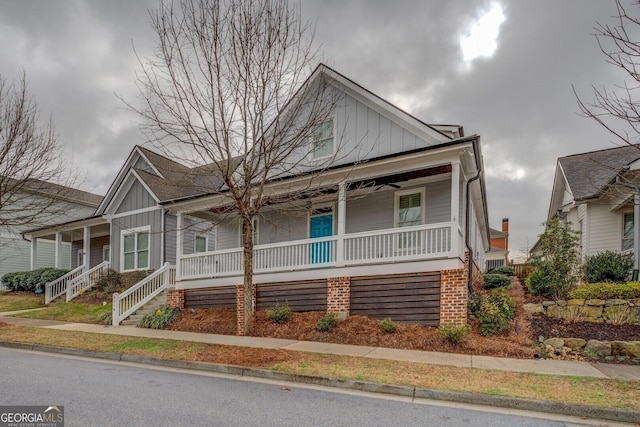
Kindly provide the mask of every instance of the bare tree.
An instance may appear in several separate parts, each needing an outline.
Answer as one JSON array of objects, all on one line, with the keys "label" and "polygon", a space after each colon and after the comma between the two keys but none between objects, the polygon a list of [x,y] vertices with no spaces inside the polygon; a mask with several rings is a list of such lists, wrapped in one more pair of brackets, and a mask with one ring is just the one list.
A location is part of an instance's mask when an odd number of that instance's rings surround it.
[{"label": "bare tree", "polygon": [[162,2],[158,9],[150,13],[152,26],[158,37],[158,46],[152,58],[140,62],[141,68],[137,81],[144,107],[127,105],[142,116],[144,130],[155,147],[170,157],[182,159],[189,158],[200,164],[213,164],[225,188],[224,194],[229,198],[229,206],[241,219],[244,238],[244,310],[247,333],[253,328],[253,219],[263,207],[283,200],[281,195],[276,199],[265,190],[267,183],[303,171],[303,164],[309,153],[309,142],[321,124],[326,123],[332,113],[335,101],[328,81],[320,81],[312,87],[303,83],[317,54],[313,47],[313,27],[307,22],[302,22],[299,10],[286,1],[270,0],[247,0],[207,1],[183,0],[178,4]]},{"label": "bare tree", "polygon": [[613,135],[621,142],[628,144],[637,144],[640,140],[640,99],[637,94],[640,89],[640,40],[637,35],[640,30],[640,2],[635,1],[632,5],[637,16],[628,13],[621,0],[615,0],[617,14],[614,18],[615,25],[597,23],[594,35],[601,51],[605,57],[606,62],[620,69],[624,77],[623,81],[610,88],[593,86],[594,100],[590,103],[586,103],[579,97],[574,88],[580,109],[585,116],[593,119]]},{"label": "bare tree", "polygon": [[41,122],[39,112],[35,100],[28,95],[26,77],[23,72],[17,85],[8,83],[6,79],[0,75],[0,231],[15,235],[27,227],[34,228],[50,224],[67,211],[67,206],[61,204],[68,186],[74,185],[76,180],[65,165],[60,146],[57,141],[51,119]]}]

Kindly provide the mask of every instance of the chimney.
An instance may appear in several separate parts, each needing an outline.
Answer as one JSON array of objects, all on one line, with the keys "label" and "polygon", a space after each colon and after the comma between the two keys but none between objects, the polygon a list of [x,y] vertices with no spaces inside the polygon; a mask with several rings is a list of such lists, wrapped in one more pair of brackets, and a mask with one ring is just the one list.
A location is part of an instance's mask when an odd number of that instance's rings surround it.
[{"label": "chimney", "polygon": [[509,230],[509,219],[507,218],[503,218],[502,221],[502,232],[508,234]]}]

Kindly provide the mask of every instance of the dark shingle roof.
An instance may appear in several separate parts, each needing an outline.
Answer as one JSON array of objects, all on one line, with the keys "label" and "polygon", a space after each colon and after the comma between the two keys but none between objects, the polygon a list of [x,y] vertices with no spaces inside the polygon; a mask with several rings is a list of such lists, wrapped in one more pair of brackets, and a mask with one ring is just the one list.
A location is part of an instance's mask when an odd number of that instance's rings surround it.
[{"label": "dark shingle roof", "polygon": [[625,146],[562,157],[558,159],[575,200],[589,199],[598,196],[601,192],[626,166],[640,158],[640,145]]},{"label": "dark shingle roof", "polygon": [[99,205],[102,200],[103,196],[74,188],[45,181],[36,179],[29,179],[20,184],[21,189],[26,192],[52,197],[62,200],[95,208]]}]

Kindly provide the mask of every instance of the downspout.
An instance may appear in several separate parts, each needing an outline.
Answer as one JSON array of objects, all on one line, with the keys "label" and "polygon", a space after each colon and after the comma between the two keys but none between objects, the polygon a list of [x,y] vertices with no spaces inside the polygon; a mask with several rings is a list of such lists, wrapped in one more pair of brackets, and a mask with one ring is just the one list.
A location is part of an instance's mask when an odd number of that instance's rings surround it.
[{"label": "downspout", "polygon": [[472,141],[474,152],[475,161],[476,161],[477,174],[468,180],[466,184],[465,225],[465,243],[468,253],[468,262],[467,283],[469,295],[473,295],[473,285],[472,281],[473,267],[473,253],[470,244],[470,203],[470,187],[472,183],[480,178],[482,173],[482,166],[477,154],[478,152],[478,140],[477,138]]},{"label": "downspout", "polygon": [[623,182],[620,178],[620,176],[616,176],[616,183],[630,189],[634,192],[634,263],[632,280],[638,280],[638,273],[640,269],[640,194],[640,186],[634,184]]}]

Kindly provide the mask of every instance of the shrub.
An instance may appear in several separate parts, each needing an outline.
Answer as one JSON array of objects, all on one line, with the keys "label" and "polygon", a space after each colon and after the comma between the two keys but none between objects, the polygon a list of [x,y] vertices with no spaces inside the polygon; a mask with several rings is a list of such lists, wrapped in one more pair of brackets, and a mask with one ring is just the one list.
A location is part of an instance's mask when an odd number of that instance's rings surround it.
[{"label": "shrub", "polygon": [[335,313],[326,313],[317,323],[316,328],[320,331],[331,331],[337,324],[337,319]]},{"label": "shrub", "polygon": [[70,270],[53,268],[41,268],[32,271],[8,273],[3,276],[2,279],[3,284],[11,291],[27,291],[32,292],[39,288],[43,288],[45,284],[56,279],[70,271]]},{"label": "shrub", "polygon": [[497,267],[490,269],[489,269],[487,273],[492,274],[502,274],[510,277],[515,275],[515,273],[513,267],[509,266],[500,266],[502,267]]},{"label": "shrub", "polygon": [[121,287],[121,274],[116,271],[112,269],[108,269],[96,282],[94,286],[96,290],[112,293],[117,292]]},{"label": "shrub", "polygon": [[387,317],[387,318],[380,320],[379,323],[381,330],[387,333],[392,333],[396,331],[397,329],[397,324],[390,319],[392,318]]},{"label": "shrub", "polygon": [[478,333],[484,336],[494,335],[510,330],[510,320],[515,317],[516,305],[514,300],[509,295],[505,289],[495,289],[487,295],[475,295],[470,298],[469,303],[469,309],[471,313],[471,317],[478,321]]},{"label": "shrub", "polygon": [[611,251],[606,251],[586,258],[584,269],[584,280],[588,283],[610,282],[617,283],[624,283],[628,278],[630,272],[633,266],[633,260],[631,254],[622,254]]},{"label": "shrub", "polygon": [[284,304],[276,303],[274,307],[273,307],[267,311],[267,315],[270,319],[276,323],[283,323],[287,321],[292,315],[292,310],[289,308],[287,300]]},{"label": "shrub", "polygon": [[551,282],[551,278],[546,274],[543,267],[543,269],[535,270],[529,274],[525,281],[527,288],[532,295],[538,295],[551,297],[555,297],[555,291],[554,287]]},{"label": "shrub", "polygon": [[509,276],[503,274],[495,273],[490,274],[485,272],[484,277],[484,288],[487,289],[501,288],[509,286],[511,284],[511,280]]},{"label": "shrub", "polygon": [[631,299],[640,298],[640,283],[636,282],[629,282],[624,284],[604,283],[598,283],[584,284],[577,287],[568,293],[568,298],[583,299]]},{"label": "shrub", "polygon": [[106,325],[112,325],[112,314],[113,314],[110,310],[110,312],[103,313],[98,319],[98,321]]},{"label": "shrub", "polygon": [[168,325],[175,317],[176,313],[180,309],[176,309],[165,306],[162,306],[153,313],[148,314],[143,317],[140,321],[137,326],[143,328],[162,329]]},{"label": "shrub", "polygon": [[457,344],[463,341],[465,337],[470,330],[469,325],[457,326],[451,323],[447,323],[438,327],[439,333],[448,341],[454,344]]}]

